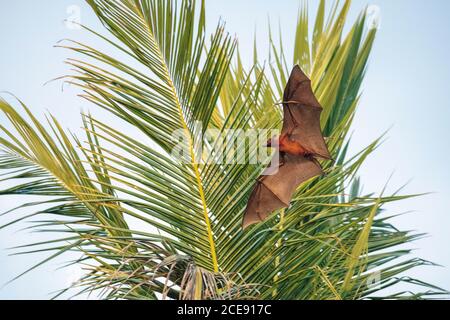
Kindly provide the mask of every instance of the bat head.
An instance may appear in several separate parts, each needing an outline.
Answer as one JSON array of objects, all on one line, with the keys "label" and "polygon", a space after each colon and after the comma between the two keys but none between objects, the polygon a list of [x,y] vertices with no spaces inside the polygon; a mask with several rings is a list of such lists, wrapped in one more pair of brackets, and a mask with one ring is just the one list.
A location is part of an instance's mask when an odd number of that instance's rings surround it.
[{"label": "bat head", "polygon": [[267,141],[266,145],[265,146],[265,147],[272,148],[277,148],[279,145],[279,138],[276,136],[273,137]]}]

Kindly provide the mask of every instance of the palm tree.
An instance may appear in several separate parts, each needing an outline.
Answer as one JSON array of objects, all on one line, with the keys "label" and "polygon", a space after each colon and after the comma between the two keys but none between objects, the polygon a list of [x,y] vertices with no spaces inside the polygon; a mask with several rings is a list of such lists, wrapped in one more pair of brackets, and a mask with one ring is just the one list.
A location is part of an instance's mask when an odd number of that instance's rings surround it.
[{"label": "palm tree", "polygon": [[[347,34],[344,29],[351,1],[335,4],[327,14],[324,0],[320,2],[313,31],[310,30],[306,6],[300,10],[296,32],[293,60],[287,60],[281,39],[278,46],[270,33],[270,64],[261,64],[255,50],[253,67],[249,70],[242,64],[235,40],[225,32],[221,22],[210,36],[205,31],[205,1],[113,0],[86,0],[112,37],[105,37],[93,29],[84,28],[127,56],[130,61],[121,61],[106,53],[73,40],[59,44],[78,56],[67,61],[74,71],[66,80],[80,88],[84,99],[120,118],[124,127],[116,128],[88,113],[82,115],[84,130],[81,135],[69,134],[51,114],[46,125],[41,124],[20,100],[15,107],[1,99],[0,108],[9,122],[0,126],[0,157],[1,181],[12,180],[15,186],[0,191],[0,195],[39,195],[43,201],[22,204],[21,208],[48,205],[25,216],[16,216],[12,209],[8,225],[31,218],[35,228],[58,232],[61,236],[53,240],[21,246],[26,252],[49,251],[49,257],[25,272],[69,251],[81,252],[82,258],[71,263],[82,265],[86,273],[72,289],[78,294],[94,291],[106,299],[236,299],[240,298],[281,299],[307,299],[422,298],[445,293],[442,289],[403,275],[413,267],[432,264],[417,258],[410,258],[404,246],[422,235],[397,230],[389,221],[391,217],[381,209],[387,203],[405,199],[410,196],[361,193],[358,169],[381,142],[379,138],[356,155],[348,155],[349,135],[376,29],[366,30],[365,13],[361,14]],[[241,219],[253,183],[265,167],[265,163],[223,163],[217,160],[217,140],[211,140],[207,133],[212,128],[219,133],[279,128],[282,117],[278,104],[289,70],[296,63],[311,77],[314,91],[324,108],[321,124],[336,163],[323,163],[326,175],[303,184],[298,190],[290,208],[275,213],[264,223],[242,230]],[[172,152],[180,143],[174,137],[173,132],[181,132],[186,159],[180,161]],[[417,292],[397,292],[396,285],[406,282],[418,286]],[[246,145],[245,138],[224,141],[225,147]],[[139,228],[130,228],[130,220],[139,221]],[[128,129],[138,129],[139,135],[127,134]],[[227,157],[233,148],[223,148]]]}]

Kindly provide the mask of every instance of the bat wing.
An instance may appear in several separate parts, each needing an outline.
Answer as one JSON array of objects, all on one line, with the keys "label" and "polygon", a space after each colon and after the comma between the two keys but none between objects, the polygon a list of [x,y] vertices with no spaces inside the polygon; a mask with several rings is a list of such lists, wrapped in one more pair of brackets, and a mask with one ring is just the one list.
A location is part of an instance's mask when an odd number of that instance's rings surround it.
[{"label": "bat wing", "polygon": [[287,154],[284,157],[284,164],[279,169],[277,173],[273,175],[263,175],[259,178],[249,199],[243,220],[243,227],[244,229],[251,225],[264,221],[270,214],[279,209],[289,207],[293,195],[299,185],[308,180],[323,173],[321,167],[315,162],[306,158]]},{"label": "bat wing", "polygon": [[290,139],[298,142],[304,147],[319,157],[326,159],[331,159],[330,155],[321,131],[320,121],[321,113],[323,109],[313,93],[310,80],[302,71],[298,66],[295,66],[292,72],[284,93],[283,102],[284,117],[282,134],[291,133]]}]

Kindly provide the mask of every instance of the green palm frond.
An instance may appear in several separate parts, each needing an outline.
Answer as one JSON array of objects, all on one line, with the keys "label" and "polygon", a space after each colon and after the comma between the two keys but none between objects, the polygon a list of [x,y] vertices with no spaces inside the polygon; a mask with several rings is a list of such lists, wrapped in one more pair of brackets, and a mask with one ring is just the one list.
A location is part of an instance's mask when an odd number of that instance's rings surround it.
[{"label": "green palm frond", "polygon": [[[122,120],[120,129],[90,114],[82,114],[84,132],[80,135],[71,135],[51,116],[44,127],[20,101],[21,113],[5,100],[0,100],[0,109],[9,122],[0,126],[0,181],[20,181],[12,187],[0,191],[0,195],[37,195],[46,197],[41,201],[24,204],[21,208],[47,204],[48,208],[17,217],[14,210],[7,213],[13,218],[4,227],[31,218],[35,228],[62,233],[61,238],[19,247],[22,253],[49,251],[49,260],[68,251],[82,252],[83,258],[70,263],[82,265],[86,273],[76,286],[78,294],[93,291],[108,299],[253,299],[362,299],[366,298],[415,299],[446,293],[442,289],[403,275],[410,269],[432,263],[409,257],[410,251],[403,246],[422,236],[396,229],[382,209],[385,204],[406,199],[411,196],[362,194],[358,170],[380,143],[380,138],[356,155],[348,155],[349,132],[359,100],[360,90],[377,30],[365,31],[365,13],[361,14],[348,33],[343,33],[351,1],[334,5],[327,17],[325,2],[321,0],[312,33],[306,5],[300,10],[292,59],[284,54],[281,36],[279,46],[270,32],[270,64],[261,66],[255,53],[255,65],[248,69],[243,64],[235,41],[225,31],[221,22],[210,36],[205,32],[205,1],[111,0],[86,0],[113,38],[85,27],[86,32],[91,32],[127,57],[126,62],[82,43],[67,41],[59,44],[77,56],[66,61],[75,71],[67,80],[79,87],[84,98]],[[242,159],[249,159],[257,151],[247,147],[251,142],[240,134],[250,129],[278,129],[283,115],[278,106],[290,67],[298,63],[311,77],[314,91],[324,108],[322,126],[336,163],[323,163],[326,174],[300,186],[289,209],[275,213],[264,223],[242,232],[241,219],[253,183],[265,168],[265,163],[256,164],[246,161],[224,162],[240,148],[245,151]],[[384,289],[394,290],[402,282],[426,288],[425,292],[384,294]],[[214,129],[218,136],[232,132],[225,141],[209,136],[209,129]],[[178,147],[185,151],[182,160],[173,154]],[[142,227],[129,227],[130,218]],[[129,134],[128,129],[138,129],[138,134]],[[371,286],[374,278],[379,286]]]}]

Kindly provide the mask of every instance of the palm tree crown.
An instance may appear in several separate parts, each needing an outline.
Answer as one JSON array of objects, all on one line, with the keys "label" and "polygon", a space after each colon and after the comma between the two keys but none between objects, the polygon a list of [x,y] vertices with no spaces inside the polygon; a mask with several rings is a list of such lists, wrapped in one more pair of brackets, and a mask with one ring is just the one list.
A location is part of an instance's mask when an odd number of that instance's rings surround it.
[{"label": "palm tree crown", "polygon": [[[366,30],[365,13],[361,15],[346,34],[344,28],[351,1],[334,5],[327,14],[324,0],[320,2],[313,30],[309,30],[307,8],[300,10],[296,33],[293,59],[288,62],[281,40],[278,46],[270,33],[270,63],[262,64],[255,50],[253,67],[248,69],[242,64],[236,41],[226,33],[222,22],[208,35],[205,28],[205,1],[111,0],[86,0],[110,34],[108,38],[87,27],[82,27],[128,56],[134,62],[128,63],[82,43],[67,40],[58,45],[73,52],[77,57],[66,61],[75,72],[65,79],[80,88],[82,97],[122,120],[123,128],[116,128],[88,113],[82,115],[84,133],[77,135],[66,132],[51,115],[44,127],[21,101],[16,108],[0,99],[0,109],[9,121],[0,127],[0,158],[1,180],[19,181],[12,187],[0,191],[0,195],[39,195],[43,201],[26,203],[22,207],[47,204],[48,208],[19,217],[10,212],[11,224],[40,216],[34,228],[56,231],[63,237],[26,246],[25,252],[49,251],[49,258],[25,272],[68,251],[79,251],[84,257],[74,263],[83,265],[85,274],[75,287],[81,293],[94,290],[109,299],[234,299],[238,298],[311,299],[418,298],[443,293],[441,289],[401,275],[412,268],[430,263],[417,258],[408,258],[409,250],[397,247],[422,236],[396,229],[382,210],[384,204],[405,199],[410,196],[362,194],[358,174],[359,168],[380,143],[379,138],[355,156],[348,154],[349,135],[376,29]],[[250,143],[240,135],[250,130],[279,129],[282,118],[279,104],[291,67],[296,63],[311,77],[314,92],[323,107],[321,123],[334,162],[324,162],[325,176],[312,179],[298,189],[289,208],[275,213],[265,222],[243,231],[241,227],[242,215],[254,181],[265,168],[267,162],[224,161],[242,147],[244,160],[254,156],[255,148],[245,148]],[[395,292],[395,285],[404,282],[426,288],[425,292]],[[141,222],[142,228],[130,228],[130,219]],[[139,136],[128,134],[126,128],[139,129]],[[181,146],[183,158],[176,157],[173,151]]]}]

